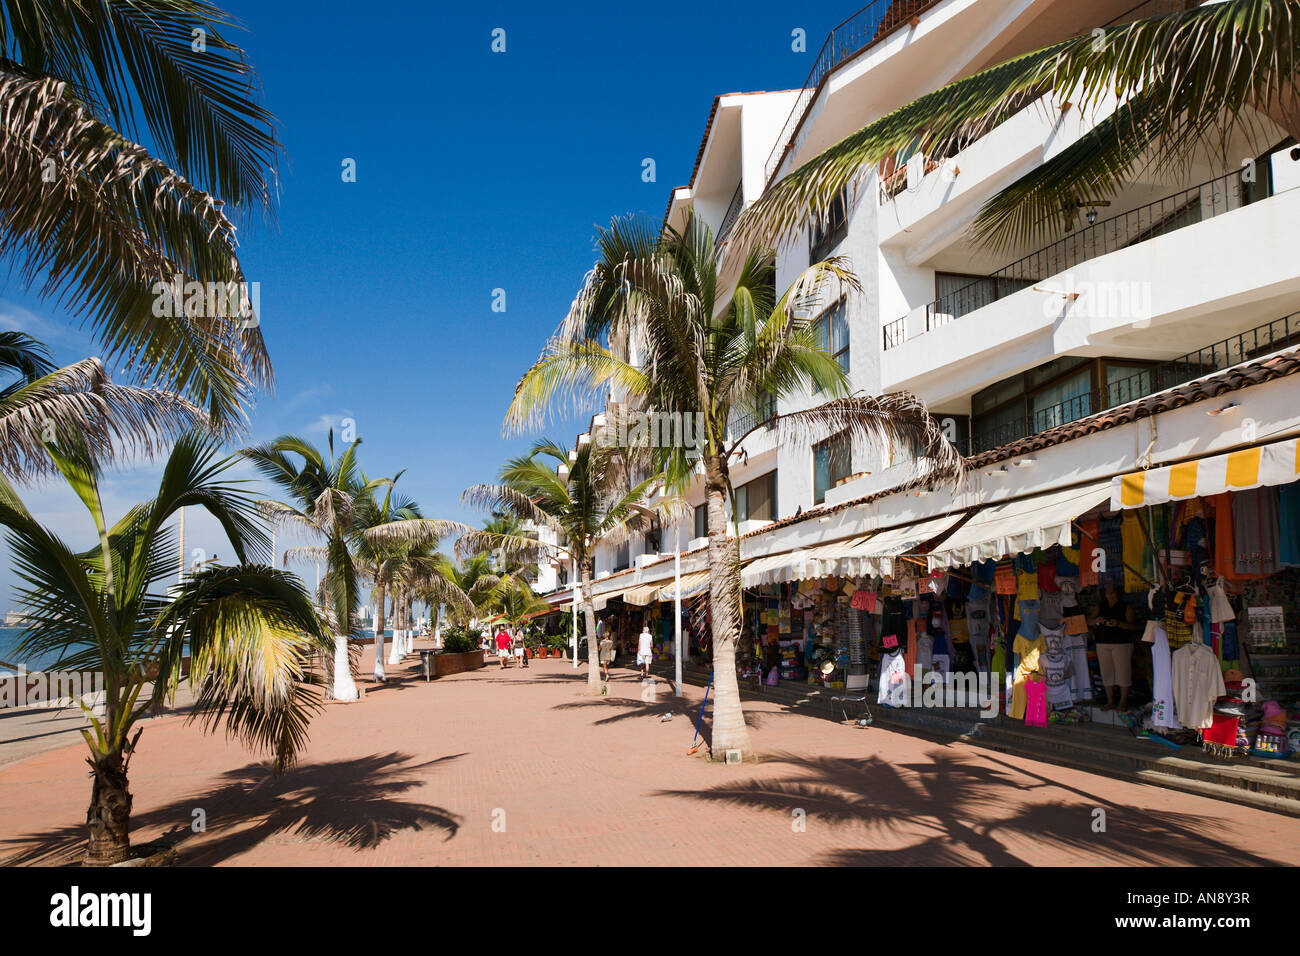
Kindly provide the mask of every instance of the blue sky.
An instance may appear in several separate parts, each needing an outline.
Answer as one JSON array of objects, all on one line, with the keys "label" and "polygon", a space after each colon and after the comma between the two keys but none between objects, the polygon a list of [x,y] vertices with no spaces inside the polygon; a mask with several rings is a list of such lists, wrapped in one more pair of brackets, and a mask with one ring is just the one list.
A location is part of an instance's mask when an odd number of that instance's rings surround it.
[{"label": "blue sky", "polygon": [[[250,31],[241,39],[262,74],[266,104],[280,121],[285,154],[276,227],[244,230],[240,254],[248,277],[260,283],[262,322],[278,384],[252,411],[252,440],[297,431],[323,443],[328,422],[355,419],[365,470],[373,477],[407,469],[400,486],[431,515],[480,522],[458,504],[465,486],[494,478],[502,461],[526,447],[527,439],[502,439],[502,418],[519,375],[535,359],[592,263],[595,225],[627,212],[661,217],[671,188],[688,180],[714,94],[800,86],[829,28],[853,12],[853,4],[823,6],[816,14],[768,2],[542,5],[520,2],[460,5],[391,3],[371,8],[356,3],[225,0]],[[68,315],[24,292],[16,276],[0,276],[0,327],[21,327],[48,341],[61,363],[98,351]],[[89,543],[86,524],[70,495],[47,488],[26,491],[28,505],[74,543]],[[154,472],[146,467],[111,475],[107,507],[121,509],[149,494]],[[187,543],[221,553],[214,526],[196,520]],[[0,611],[10,606],[14,580],[6,560],[0,568]],[[570,420],[545,431],[569,441],[580,426]],[[793,29],[806,30],[809,53],[791,50]],[[506,53],[491,52],[493,29],[506,30]],[[642,159],[655,159],[657,182],[642,182]],[[356,160],[357,182],[342,182],[343,159]],[[506,312],[490,309],[495,288],[506,290]]]}]

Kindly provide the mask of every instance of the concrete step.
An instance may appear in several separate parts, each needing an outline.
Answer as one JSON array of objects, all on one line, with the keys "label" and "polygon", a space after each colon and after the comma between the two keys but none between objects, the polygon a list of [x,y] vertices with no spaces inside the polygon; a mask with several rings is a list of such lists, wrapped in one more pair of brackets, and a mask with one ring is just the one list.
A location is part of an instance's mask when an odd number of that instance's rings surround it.
[{"label": "concrete step", "polygon": [[[1120,728],[1058,725],[1037,729],[1003,716],[982,720],[975,710],[951,708],[883,708],[867,700],[875,726],[941,742],[962,741],[997,752],[1027,757],[1112,777],[1183,791],[1280,813],[1300,817],[1300,768],[1293,761],[1225,760],[1188,746],[1173,751],[1157,741],[1137,738]],[[862,692],[793,685],[771,687],[742,684],[742,693],[747,699],[772,701],[801,712],[842,720],[840,705],[831,699],[838,696],[861,696]],[[707,670],[685,667],[682,678],[693,685],[704,686],[710,676]],[[848,716],[855,717],[861,705],[849,704]]]}]

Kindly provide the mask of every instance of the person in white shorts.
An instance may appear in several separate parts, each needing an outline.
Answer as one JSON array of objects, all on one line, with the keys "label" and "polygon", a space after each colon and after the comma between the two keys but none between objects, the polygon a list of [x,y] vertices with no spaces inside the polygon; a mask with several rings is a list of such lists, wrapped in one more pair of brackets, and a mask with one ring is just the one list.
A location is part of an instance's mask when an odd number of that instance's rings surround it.
[{"label": "person in white shorts", "polygon": [[643,626],[638,641],[637,663],[641,670],[641,676],[643,680],[649,679],[649,670],[653,655],[652,646],[652,637],[647,626]]}]

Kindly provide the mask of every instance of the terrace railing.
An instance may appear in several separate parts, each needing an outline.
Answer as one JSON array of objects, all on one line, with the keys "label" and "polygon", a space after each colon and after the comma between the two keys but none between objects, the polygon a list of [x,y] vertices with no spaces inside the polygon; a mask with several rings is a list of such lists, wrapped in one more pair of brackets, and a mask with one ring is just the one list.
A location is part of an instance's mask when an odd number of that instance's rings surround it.
[{"label": "terrace railing", "polygon": [[1165,362],[1159,363],[1125,378],[1111,382],[1102,388],[1081,393],[1032,413],[974,433],[961,451],[968,456],[998,448],[1046,430],[1084,418],[1107,409],[1126,404],[1289,347],[1300,345],[1300,313],[1294,313]]},{"label": "terrace railing", "polygon": [[[925,333],[941,327],[1025,288],[1071,269],[1082,263],[1207,220],[1272,195],[1271,176],[1261,175],[1253,191],[1243,179],[1243,170],[1233,171],[1137,208],[1069,232],[1064,237],[992,273],[935,299],[925,306]],[[895,335],[885,348],[897,347],[906,337]]]},{"label": "terrace railing", "polygon": [[714,243],[719,244],[723,242],[743,209],[743,181],[737,185],[734,194],[719,226]]}]

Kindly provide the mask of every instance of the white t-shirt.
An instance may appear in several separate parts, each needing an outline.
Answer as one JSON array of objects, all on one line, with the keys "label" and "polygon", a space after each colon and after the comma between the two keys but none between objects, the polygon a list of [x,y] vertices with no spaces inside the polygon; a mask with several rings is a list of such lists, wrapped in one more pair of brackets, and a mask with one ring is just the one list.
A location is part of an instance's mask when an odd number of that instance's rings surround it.
[{"label": "white t-shirt", "polygon": [[639,637],[638,650],[638,656],[650,656],[652,653],[652,637],[648,631],[642,631]]}]

